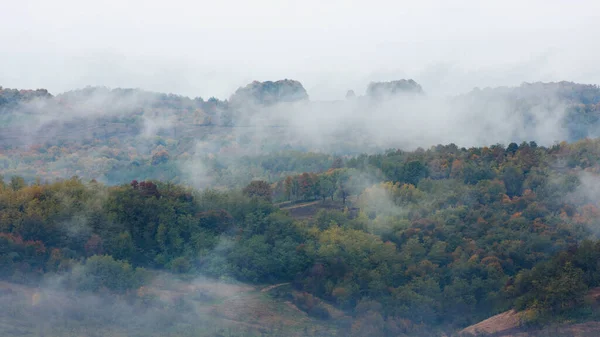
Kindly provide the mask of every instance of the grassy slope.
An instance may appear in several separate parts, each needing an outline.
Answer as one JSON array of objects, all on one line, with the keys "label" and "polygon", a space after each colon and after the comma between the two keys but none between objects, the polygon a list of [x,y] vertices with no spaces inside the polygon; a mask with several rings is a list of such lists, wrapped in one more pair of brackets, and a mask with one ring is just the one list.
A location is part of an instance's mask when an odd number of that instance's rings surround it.
[{"label": "grassy slope", "polygon": [[[462,336],[482,336],[509,337],[558,336],[575,336],[579,337],[596,336],[600,336],[600,322],[566,322],[553,324],[539,329],[527,328],[522,325],[527,318],[528,311],[518,312],[511,310],[506,312],[496,315],[462,330],[459,334]],[[588,295],[588,300],[599,304],[594,306],[594,311],[600,308],[600,288],[591,289]]]},{"label": "grassy slope", "polygon": [[292,336],[335,335],[334,328],[328,324],[309,317],[289,302],[275,299],[268,294],[272,288],[230,284],[207,279],[189,281],[176,281],[160,277],[153,285],[138,290],[138,297],[150,297],[154,298],[150,309],[141,309],[135,304],[115,298],[106,303],[107,297],[81,295],[77,296],[64,292],[38,289],[4,282],[0,284],[0,303],[4,307],[0,312],[0,336],[43,336],[47,337],[62,336],[107,336],[112,337],[125,336]]}]

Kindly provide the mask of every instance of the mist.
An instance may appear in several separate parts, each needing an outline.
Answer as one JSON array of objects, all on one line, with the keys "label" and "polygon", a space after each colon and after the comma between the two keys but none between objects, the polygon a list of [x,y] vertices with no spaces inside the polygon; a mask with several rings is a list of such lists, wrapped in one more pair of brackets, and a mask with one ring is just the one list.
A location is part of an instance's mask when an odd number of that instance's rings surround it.
[{"label": "mist", "polygon": [[[193,336],[254,336],[257,331],[266,331],[260,325],[241,322],[250,315],[245,309],[257,309],[261,304],[252,294],[258,289],[239,283],[218,281],[199,276],[192,280],[183,281],[175,276],[163,273],[154,276],[152,281],[143,287],[129,293],[117,295],[106,292],[93,292],[76,289],[69,285],[68,276],[63,275],[47,276],[41,284],[35,287],[19,285],[12,283],[0,282],[0,302],[4,309],[0,317],[4,332],[13,335],[42,336]],[[84,273],[85,267],[76,267],[74,273]],[[228,299],[235,296],[242,297],[234,302]]]},{"label": "mist", "polygon": [[[239,142],[249,152],[256,151],[256,144],[262,144],[276,136],[286,144],[312,151],[346,153],[374,152],[392,148],[411,150],[452,143],[465,147],[482,146],[534,140],[539,143],[548,146],[570,137],[564,122],[568,102],[560,97],[557,89],[537,84],[526,84],[517,88],[502,88],[494,90],[476,90],[467,94],[453,97],[438,97],[427,94],[419,95],[387,95],[377,98],[366,95],[342,101],[319,101],[288,103],[281,103],[274,106],[244,109],[239,115],[237,125],[250,127],[232,130],[237,138],[249,137],[250,141]],[[521,106],[520,99],[534,99]]]},{"label": "mist", "polygon": [[[329,101],[312,99],[312,93],[305,90],[300,82],[254,82],[224,101],[163,94],[135,89],[111,89],[104,87],[91,87],[59,94],[54,97],[36,97],[18,103],[2,115],[6,122],[0,140],[5,145],[16,149],[37,151],[38,146],[50,147],[37,154],[44,158],[48,170],[65,169],[59,176],[65,178],[83,174],[109,184],[119,184],[143,177],[157,179],[177,179],[199,189],[247,183],[253,179],[276,180],[282,176],[263,176],[263,171],[239,170],[241,160],[290,151],[296,151],[336,155],[351,155],[382,152],[388,149],[412,150],[453,143],[460,147],[471,147],[534,141],[541,145],[550,146],[563,140],[575,140],[599,135],[595,124],[586,125],[573,120],[573,109],[583,98],[572,98],[574,91],[586,99],[587,92],[595,95],[597,87],[568,83],[524,83],[517,87],[475,89],[460,95],[445,97],[436,96],[415,82],[402,80],[398,82],[376,82],[385,87],[397,83],[413,83],[419,90],[392,92],[389,88],[378,94],[370,91],[371,84],[353,97]],[[4,172],[9,174],[18,168],[18,152],[7,152],[10,163]],[[277,97],[268,98],[269,93],[256,89],[262,85],[272,85],[282,91]],[[262,95],[273,102],[261,102]],[[294,83],[292,89],[287,88],[285,83]],[[589,102],[593,105],[597,98],[593,96]]]},{"label": "mist", "polygon": [[[600,2],[587,0],[570,3],[558,0],[483,2],[474,0],[402,2],[385,0],[225,1],[209,2],[138,0],[124,1],[26,0],[0,5],[0,173],[0,273],[0,331],[13,335],[142,336],[270,336],[292,331],[294,336],[373,335],[427,335],[427,324],[443,324],[434,329],[454,331],[509,307],[503,293],[518,273],[584,237],[599,234],[600,180],[593,152],[552,145],[600,136],[600,70],[597,66]],[[257,179],[261,190],[241,189]]]}]

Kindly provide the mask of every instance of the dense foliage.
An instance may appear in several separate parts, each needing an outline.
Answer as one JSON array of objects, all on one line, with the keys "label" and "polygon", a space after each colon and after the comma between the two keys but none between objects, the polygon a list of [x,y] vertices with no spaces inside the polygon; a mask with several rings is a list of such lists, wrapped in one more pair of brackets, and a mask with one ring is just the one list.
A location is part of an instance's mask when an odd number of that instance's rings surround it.
[{"label": "dense foliage", "polygon": [[[293,301],[316,317],[328,318],[327,309],[317,301],[331,304],[353,316],[352,322],[339,322],[348,334],[398,335],[443,326],[462,327],[512,307],[535,309],[538,315],[561,314],[577,309],[580,317],[591,311],[585,297],[587,290],[600,285],[597,262],[600,252],[596,237],[600,212],[598,203],[600,140],[586,140],[572,144],[562,143],[546,149],[533,142],[467,149],[449,145],[411,152],[393,151],[376,155],[361,155],[345,161],[330,158],[328,164],[310,173],[292,174],[272,184],[262,181],[251,182],[245,189],[225,191],[208,190],[198,191],[168,182],[134,180],[127,184],[109,186],[76,178],[50,183],[27,183],[18,176],[0,184],[0,276],[15,282],[35,283],[52,275],[65,275],[64,284],[82,290],[123,292],[140,287],[149,276],[148,270],[165,269],[175,273],[223,276],[254,283],[291,282],[299,293]],[[308,218],[293,216],[301,200],[315,208]]]}]

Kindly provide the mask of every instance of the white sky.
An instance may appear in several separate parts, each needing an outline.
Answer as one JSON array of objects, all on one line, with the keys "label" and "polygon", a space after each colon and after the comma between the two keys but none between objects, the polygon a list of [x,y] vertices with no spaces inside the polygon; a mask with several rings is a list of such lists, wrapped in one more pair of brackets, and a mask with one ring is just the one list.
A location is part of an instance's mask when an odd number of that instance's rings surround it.
[{"label": "white sky", "polygon": [[369,81],[414,78],[429,94],[444,95],[466,92],[476,86],[518,85],[525,81],[549,81],[564,80],[600,84],[599,54],[600,50],[600,0],[473,1],[469,0],[438,1],[428,0],[419,1],[259,0],[167,1],[145,0],[0,0],[0,85],[13,88],[46,88],[55,93],[89,85],[103,85],[111,87],[130,87],[195,96],[227,98],[236,88],[253,80],[297,79],[303,83],[312,99],[342,99],[349,88],[363,94]]}]

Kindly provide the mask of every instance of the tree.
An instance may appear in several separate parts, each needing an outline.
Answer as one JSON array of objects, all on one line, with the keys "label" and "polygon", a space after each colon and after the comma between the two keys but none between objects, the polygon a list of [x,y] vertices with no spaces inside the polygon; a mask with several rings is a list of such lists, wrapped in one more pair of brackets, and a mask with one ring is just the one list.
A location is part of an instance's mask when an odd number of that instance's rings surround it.
[{"label": "tree", "polygon": [[428,173],[428,169],[424,164],[419,161],[411,161],[405,164],[403,171],[403,177],[405,182],[416,186],[421,179],[427,177]]},{"label": "tree", "polygon": [[521,190],[524,179],[523,171],[519,167],[509,164],[503,168],[502,176],[506,189],[508,196],[512,197],[521,193]]},{"label": "tree", "polygon": [[151,164],[154,165],[158,165],[162,163],[164,163],[168,161],[170,157],[168,152],[166,150],[162,149],[153,154],[151,161]]},{"label": "tree", "polygon": [[119,261],[108,255],[95,255],[87,259],[84,266],[74,269],[71,275],[71,281],[74,286],[81,290],[92,291],[96,291],[104,287],[115,292],[123,292],[129,289],[136,288],[143,284],[145,276],[145,272],[141,269],[137,268],[134,269],[130,264],[124,261]]},{"label": "tree", "polygon": [[350,177],[347,172],[342,172],[338,175],[337,179],[338,177],[336,184],[336,195],[343,200],[343,204],[346,204],[346,200],[350,194]]},{"label": "tree", "polygon": [[338,157],[336,156],[333,161],[331,168],[334,169],[338,169],[343,167],[343,162],[341,157]]},{"label": "tree", "polygon": [[284,182],[284,192],[286,200],[290,201],[291,199],[293,187],[293,179],[291,176],[287,176]]},{"label": "tree", "polygon": [[131,260],[135,251],[135,247],[130,232],[122,232],[110,240],[110,244],[109,251],[112,256],[118,259],[125,260]]},{"label": "tree", "polygon": [[[136,184],[132,183],[131,185],[134,189],[138,189],[141,193],[142,195],[149,196],[154,196],[157,198],[161,197],[160,196],[160,192],[158,190],[158,186],[152,182],[150,181],[143,181],[138,184]],[[135,179],[134,182],[136,182]]]},{"label": "tree", "polygon": [[461,160],[457,159],[453,161],[451,166],[450,177],[455,179],[459,179],[463,178],[464,172],[464,164]]},{"label": "tree", "polygon": [[266,181],[258,180],[254,180],[243,189],[243,193],[248,196],[252,198],[260,198],[266,200],[270,202],[272,200],[272,196],[273,192],[271,187]]},{"label": "tree", "polygon": [[88,256],[94,255],[98,255],[103,253],[103,246],[101,237],[96,234],[93,234],[88,240],[85,245],[84,248]]},{"label": "tree", "polygon": [[573,267],[572,262],[567,262],[562,268],[560,272],[560,276],[551,279],[547,286],[542,290],[547,294],[544,296],[546,299],[546,305],[555,312],[560,312],[582,304],[588,288],[583,279],[583,272],[581,269]]},{"label": "tree", "polygon": [[332,178],[328,175],[322,175],[318,177],[319,194],[324,201],[327,197],[331,197],[332,201],[335,193],[335,186],[331,179]]},{"label": "tree", "polygon": [[298,179],[299,191],[300,196],[303,200],[307,200],[311,197],[311,193],[313,190],[313,182],[310,175],[306,172],[298,176],[297,181]]},{"label": "tree", "polygon": [[518,144],[517,144],[513,142],[511,143],[510,143],[506,150],[506,153],[511,153],[509,154],[514,155],[517,151],[519,148]]},{"label": "tree", "polygon": [[13,176],[12,178],[11,176],[10,187],[13,191],[17,191],[25,187],[26,186],[25,179],[24,181],[23,177],[17,176]]}]

